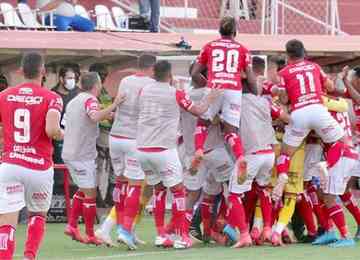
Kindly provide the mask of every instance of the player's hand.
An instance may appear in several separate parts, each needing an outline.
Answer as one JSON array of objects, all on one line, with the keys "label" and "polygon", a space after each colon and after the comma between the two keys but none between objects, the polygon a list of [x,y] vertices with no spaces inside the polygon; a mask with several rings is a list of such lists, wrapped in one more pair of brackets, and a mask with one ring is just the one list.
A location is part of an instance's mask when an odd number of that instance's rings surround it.
[{"label": "player's hand", "polygon": [[124,102],[126,99],[126,94],[121,92],[122,91],[119,91],[113,102],[114,105],[117,106]]},{"label": "player's hand", "polygon": [[342,70],[338,75],[339,78],[343,80],[346,79],[347,76],[350,70],[350,67],[349,66],[345,66]]}]

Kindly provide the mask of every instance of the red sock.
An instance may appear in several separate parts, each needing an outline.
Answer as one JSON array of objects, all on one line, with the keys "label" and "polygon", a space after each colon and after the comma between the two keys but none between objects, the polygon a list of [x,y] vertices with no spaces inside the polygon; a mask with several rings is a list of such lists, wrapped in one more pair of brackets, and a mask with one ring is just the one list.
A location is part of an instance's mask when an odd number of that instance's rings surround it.
[{"label": "red sock", "polygon": [[247,222],[250,222],[251,218],[252,219],[256,205],[257,199],[258,198],[257,196],[256,185],[252,185],[252,189],[249,191],[245,193],[245,196],[243,204],[245,212],[247,218]]},{"label": "red sock", "polygon": [[354,218],[358,226],[360,226],[360,209],[354,200],[351,192],[349,191],[340,196],[341,199],[345,207],[347,208]]},{"label": "red sock", "polygon": [[239,194],[230,193],[229,198],[228,196],[229,206],[228,222],[230,226],[238,228],[241,234],[246,233],[248,233],[248,223],[247,223],[244,209],[241,198]]},{"label": "red sock", "polygon": [[27,236],[25,246],[24,256],[26,256],[30,258],[36,258],[37,254],[44,236],[45,230],[46,218],[43,216],[31,216],[28,221],[28,225]]},{"label": "red sock", "polygon": [[0,226],[0,259],[3,260],[12,260],[15,249],[15,233],[16,229],[13,226],[9,225],[2,225],[4,226]]},{"label": "red sock", "polygon": [[72,227],[77,228],[79,218],[82,214],[83,209],[81,208],[83,207],[84,193],[80,191],[77,191],[74,195],[73,197],[72,204],[71,212],[69,220],[69,225]]},{"label": "red sock", "polygon": [[324,212],[324,205],[322,201],[318,199],[318,196],[316,192],[317,188],[313,185],[309,185],[306,191],[311,201],[313,206],[313,210],[316,216],[318,223],[325,231],[329,231],[331,228],[331,226],[328,217],[327,219],[327,214],[328,213]]},{"label": "red sock", "polygon": [[200,119],[197,121],[197,125],[195,130],[194,139],[195,150],[202,150],[204,149],[204,145],[206,141],[208,134],[208,128],[204,121]]},{"label": "red sock", "polygon": [[185,220],[184,229],[184,233],[187,234],[189,233],[189,228],[191,224],[193,215],[193,210],[191,209],[187,209],[185,212]]},{"label": "red sock", "polygon": [[299,210],[299,212],[304,221],[305,225],[307,229],[308,234],[313,236],[317,234],[317,230],[313,215],[313,212],[311,202],[308,196],[304,193],[303,194],[302,192],[300,201],[297,202],[297,206]]},{"label": "red sock", "polygon": [[344,214],[342,209],[340,205],[336,205],[330,208],[327,208],[327,211],[329,215],[337,227],[342,237],[344,238],[348,236],[348,231],[346,223]]},{"label": "red sock", "polygon": [[234,156],[235,156],[236,160],[237,159],[243,155],[243,149],[241,140],[238,134],[234,133],[229,133],[224,136],[226,143],[230,146]]},{"label": "red sock", "polygon": [[116,216],[117,224],[120,225],[123,223],[124,211],[124,205],[126,196],[126,192],[128,183],[127,181],[116,181],[115,187],[113,193],[113,198],[115,206],[116,212],[117,213]]},{"label": "red sock", "polygon": [[223,195],[221,201],[220,205],[219,210],[217,217],[218,215],[218,219],[221,218],[225,219],[226,218],[227,206],[226,201],[224,196]]},{"label": "red sock", "polygon": [[278,175],[283,174],[287,174],[290,166],[290,158],[287,154],[281,153],[276,162],[276,168]]},{"label": "red sock", "polygon": [[206,197],[207,198],[203,198],[203,199],[200,206],[201,211],[201,215],[203,226],[203,232],[206,236],[210,236],[211,232],[211,225],[212,209],[214,204],[214,200],[215,199]]},{"label": "red sock", "polygon": [[83,204],[83,217],[84,219],[86,232],[87,236],[92,237],[94,236],[94,225],[96,217],[96,199],[94,198],[86,198],[85,196]]},{"label": "red sock", "polygon": [[129,232],[131,232],[136,217],[140,207],[140,203],[141,189],[142,189],[141,185],[129,185],[128,187],[127,194],[124,205],[125,209],[124,208],[123,225],[122,223],[123,228]]},{"label": "red sock", "polygon": [[265,189],[267,188],[263,187],[258,186],[257,192],[258,190],[258,196],[260,200],[260,204],[263,218],[264,226],[265,227],[271,227],[272,225],[272,205],[271,198],[269,192]]},{"label": "red sock", "polygon": [[275,223],[278,219],[280,211],[283,206],[283,202],[281,200],[276,202],[275,203],[272,208],[272,215],[271,213],[272,218],[271,225],[274,225]]},{"label": "red sock", "polygon": [[174,216],[174,220],[177,228],[176,228],[175,232],[182,235],[185,234],[186,236],[185,229],[185,190],[182,186],[182,188],[178,188],[175,190],[171,190],[175,204],[175,207],[173,208],[172,215]]},{"label": "red sock", "polygon": [[167,189],[164,188],[160,189],[155,189],[154,194],[153,214],[158,235],[161,236],[165,235],[165,225],[164,227],[165,220],[165,216],[166,196],[166,190]]}]

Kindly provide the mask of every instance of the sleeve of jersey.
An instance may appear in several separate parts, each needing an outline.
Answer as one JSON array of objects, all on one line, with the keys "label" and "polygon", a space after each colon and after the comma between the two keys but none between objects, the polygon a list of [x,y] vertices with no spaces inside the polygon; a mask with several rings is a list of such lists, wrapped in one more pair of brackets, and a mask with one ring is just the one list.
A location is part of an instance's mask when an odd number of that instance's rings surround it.
[{"label": "sleeve of jersey", "polygon": [[272,102],[268,103],[270,104],[271,116],[273,120],[275,120],[279,118],[282,112],[282,108],[278,106]]},{"label": "sleeve of jersey", "polygon": [[54,93],[53,92],[51,96],[50,94],[49,106],[48,107],[48,111],[53,110],[55,110],[61,113],[63,110],[63,102],[62,98],[58,95]]},{"label": "sleeve of jersey", "polygon": [[100,105],[97,99],[93,97],[92,97],[88,99],[87,99],[85,103],[85,107],[86,113],[87,113],[89,117],[94,113],[100,110]]},{"label": "sleeve of jersey", "polygon": [[177,90],[176,93],[176,100],[179,106],[184,109],[184,110],[189,111],[193,105],[193,103],[190,99],[188,95],[183,91],[179,90]]},{"label": "sleeve of jersey", "polygon": [[205,45],[200,52],[199,56],[197,58],[197,63],[198,63],[205,66],[207,65],[208,60],[209,50],[208,52],[209,46],[207,45]]}]

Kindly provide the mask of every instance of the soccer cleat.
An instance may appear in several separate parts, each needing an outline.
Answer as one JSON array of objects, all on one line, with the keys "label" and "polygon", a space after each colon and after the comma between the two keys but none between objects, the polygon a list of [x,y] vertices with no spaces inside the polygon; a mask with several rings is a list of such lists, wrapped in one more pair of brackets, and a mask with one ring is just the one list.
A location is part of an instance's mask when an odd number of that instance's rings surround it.
[{"label": "soccer cleat", "polygon": [[175,240],[174,243],[173,247],[176,249],[184,249],[191,248],[192,246],[192,241],[190,237],[186,235],[182,235],[180,239]]},{"label": "soccer cleat", "polygon": [[98,246],[103,244],[103,241],[98,238],[95,236],[87,236],[86,240],[86,244],[92,245],[90,244]]},{"label": "soccer cleat", "polygon": [[360,239],[360,226],[358,226],[357,231],[354,237],[355,242],[356,241],[359,241]]},{"label": "soccer cleat", "polygon": [[117,247],[116,243],[114,243],[110,236],[110,235],[104,233],[103,230],[99,229],[97,231],[96,229],[95,236],[102,240],[105,245],[109,247]]},{"label": "soccer cleat", "polygon": [[137,248],[137,246],[135,244],[135,240],[133,235],[127,231],[123,229],[119,229],[118,232],[118,241],[120,241],[127,245],[128,249],[131,250],[136,250]]},{"label": "soccer cleat", "polygon": [[196,175],[200,166],[200,165],[203,160],[204,156],[204,151],[201,149],[195,151],[194,158],[192,160],[191,165],[189,169],[190,176],[191,175]]},{"label": "soccer cleat", "polygon": [[282,239],[280,234],[276,232],[273,232],[271,239],[271,241],[272,245],[278,247],[278,246],[282,246],[283,244]]},{"label": "soccer cleat", "polygon": [[336,235],[335,231],[330,231],[326,232],[322,235],[316,238],[312,245],[327,245],[334,242],[338,240]]},{"label": "soccer cleat", "polygon": [[72,239],[81,243],[86,243],[86,239],[83,237],[82,236],[78,228],[75,228],[69,225],[68,224],[65,228],[64,233],[66,235],[72,238]]},{"label": "soccer cleat", "polygon": [[252,242],[251,237],[249,233],[245,233],[240,235],[240,239],[236,244],[231,247],[234,248],[241,248],[248,247],[252,246]]},{"label": "soccer cleat", "polygon": [[224,227],[223,232],[228,238],[230,240],[234,242],[237,242],[238,240],[238,235],[235,229],[228,224]]},{"label": "soccer cleat", "polygon": [[138,237],[136,233],[134,233],[133,236],[134,236],[134,240],[135,244],[140,245],[146,245],[147,244],[146,241],[142,240]]},{"label": "soccer cleat", "polygon": [[355,242],[354,239],[347,238],[343,238],[338,240],[337,241],[330,244],[328,245],[333,248],[346,247],[350,247],[355,246]]},{"label": "soccer cleat", "polygon": [[203,241],[203,239],[202,235],[201,230],[196,227],[190,226],[189,231],[189,235],[195,240],[199,241],[199,242]]},{"label": "soccer cleat", "polygon": [[260,229],[256,227],[253,227],[250,234],[251,238],[255,245],[262,245],[263,243],[261,236],[262,235]]},{"label": "soccer cleat", "polygon": [[272,198],[274,201],[278,201],[282,198],[284,190],[284,189],[288,181],[288,177],[287,174],[283,173],[284,174],[279,174],[275,187],[274,186],[272,194]]},{"label": "soccer cleat", "polygon": [[310,235],[305,235],[307,236],[303,236],[300,240],[301,243],[313,243],[316,239],[318,237]]},{"label": "soccer cleat", "polygon": [[237,182],[240,186],[241,185],[246,181],[247,177],[247,164],[243,157],[241,157],[237,159],[235,166],[237,170]]},{"label": "soccer cleat", "polygon": [[262,240],[264,244],[264,242],[267,243],[265,242],[271,243],[271,239],[272,231],[271,227],[264,227],[263,229],[262,236]]},{"label": "soccer cleat", "polygon": [[155,240],[155,246],[160,247],[169,248],[167,247],[172,247],[174,244],[173,240],[171,240],[169,236],[165,235],[167,236],[157,236]]}]

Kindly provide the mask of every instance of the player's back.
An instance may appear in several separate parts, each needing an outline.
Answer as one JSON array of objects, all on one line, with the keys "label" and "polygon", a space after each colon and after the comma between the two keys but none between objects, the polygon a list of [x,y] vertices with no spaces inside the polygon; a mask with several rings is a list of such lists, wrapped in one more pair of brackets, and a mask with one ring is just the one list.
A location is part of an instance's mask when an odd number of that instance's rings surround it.
[{"label": "player's back", "polygon": [[136,138],[136,134],[138,115],[138,110],[137,101],[140,90],[145,86],[155,81],[153,79],[146,76],[132,75],[123,79],[120,84],[120,90],[126,95],[126,99],[121,105],[117,107],[115,114],[114,122],[111,130],[111,134],[114,135],[121,136],[129,138]]},{"label": "player's back", "polygon": [[3,162],[15,164],[32,169],[41,170],[45,170],[52,166],[52,151],[53,151],[51,139],[47,135],[45,130],[46,124],[46,118],[47,112],[51,109],[55,109],[61,112],[62,108],[62,100],[58,95],[51,91],[33,83],[25,83],[18,86],[9,88],[0,94],[0,115],[3,126],[4,140],[4,145]]},{"label": "player's back", "polygon": [[240,133],[243,143],[244,152],[247,154],[256,152],[260,150],[270,149],[269,148],[272,144],[276,144],[275,132],[272,126],[272,122],[270,106],[269,101],[262,97],[251,94],[244,94],[242,100],[242,110],[240,128]]},{"label": "player's back", "polygon": [[284,69],[279,72],[279,74],[281,77],[281,84],[287,91],[292,110],[298,109],[308,105],[315,104],[321,104],[322,100],[321,96],[323,92],[323,88],[326,76],[318,64],[308,61],[304,60],[302,61],[287,65]]},{"label": "player's back", "polygon": [[223,88],[228,89],[241,90],[242,87],[241,82],[241,77],[242,71],[244,71],[250,61],[249,51],[241,44],[233,39],[227,38],[221,38],[208,43],[204,48],[200,54],[198,62],[202,64],[207,66],[208,70],[208,86],[211,87],[215,85],[221,85]]}]

